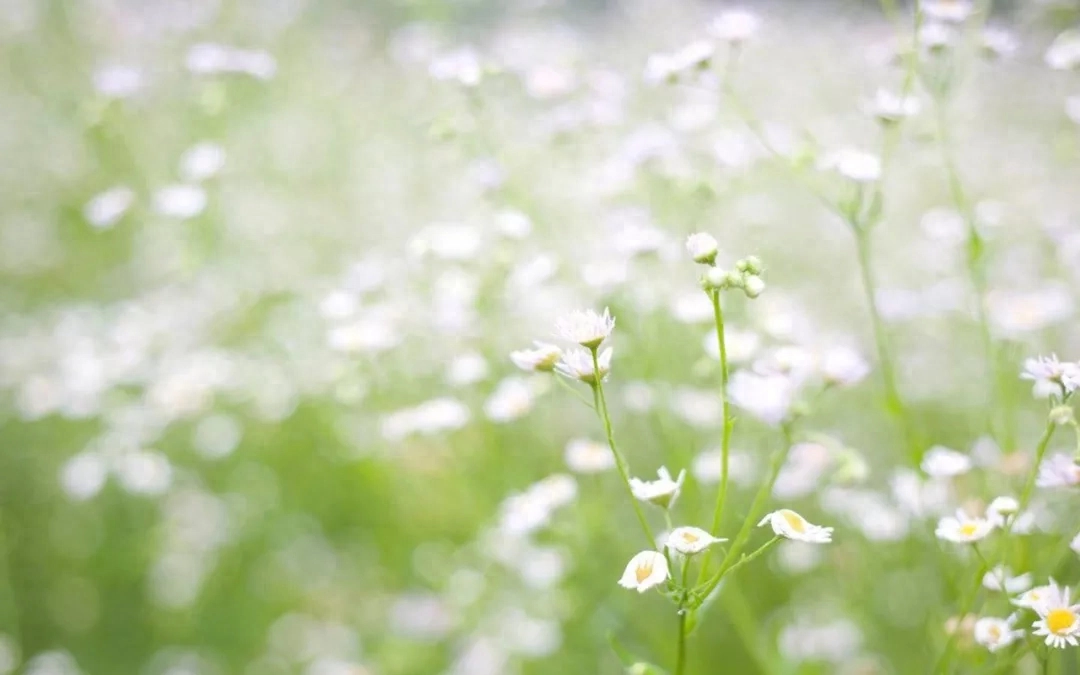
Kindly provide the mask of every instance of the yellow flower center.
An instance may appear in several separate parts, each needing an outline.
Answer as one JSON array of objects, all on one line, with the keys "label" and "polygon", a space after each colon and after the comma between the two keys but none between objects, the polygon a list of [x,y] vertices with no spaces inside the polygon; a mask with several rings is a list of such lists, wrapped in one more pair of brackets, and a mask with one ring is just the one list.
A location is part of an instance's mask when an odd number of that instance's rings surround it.
[{"label": "yellow flower center", "polygon": [[791,529],[800,534],[805,533],[806,529],[806,521],[801,516],[791,511],[785,510],[780,513]]},{"label": "yellow flower center", "polygon": [[638,566],[635,573],[637,583],[640,584],[652,574],[653,566],[651,562],[643,563]]},{"label": "yellow flower center", "polygon": [[701,538],[691,532],[684,532],[682,535],[683,540],[688,543],[696,543]]},{"label": "yellow flower center", "polygon": [[996,642],[1000,640],[1002,635],[1000,627],[995,624],[988,627],[988,632],[992,640]]},{"label": "yellow flower center", "polygon": [[1069,609],[1054,609],[1047,614],[1046,621],[1046,625],[1050,632],[1059,635],[1064,634],[1074,627],[1078,619],[1077,614]]},{"label": "yellow flower center", "polygon": [[967,536],[974,536],[978,528],[976,524],[972,523],[966,523],[960,526],[959,531],[962,535]]}]

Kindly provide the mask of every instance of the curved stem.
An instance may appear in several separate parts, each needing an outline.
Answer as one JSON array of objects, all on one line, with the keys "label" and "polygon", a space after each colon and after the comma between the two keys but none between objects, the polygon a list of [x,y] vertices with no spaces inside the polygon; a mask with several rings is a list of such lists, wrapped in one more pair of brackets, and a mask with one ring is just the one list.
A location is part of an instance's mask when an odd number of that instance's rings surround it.
[{"label": "curved stem", "polygon": [[630,483],[629,468],[624,458],[617,448],[602,383],[602,379],[596,349],[591,349],[594,373],[593,389],[596,409],[603,423],[607,440],[616,462],[616,466],[642,529],[648,540],[650,549],[656,548],[656,540],[640,505],[633,493]]},{"label": "curved stem", "polygon": [[720,527],[728,488],[729,470],[730,442],[733,424],[727,392],[729,374],[725,338],[724,321],[719,291],[710,292],[712,302],[717,333],[721,376],[721,382],[720,395],[722,407],[723,426],[721,450],[721,478],[710,531],[715,537]]}]

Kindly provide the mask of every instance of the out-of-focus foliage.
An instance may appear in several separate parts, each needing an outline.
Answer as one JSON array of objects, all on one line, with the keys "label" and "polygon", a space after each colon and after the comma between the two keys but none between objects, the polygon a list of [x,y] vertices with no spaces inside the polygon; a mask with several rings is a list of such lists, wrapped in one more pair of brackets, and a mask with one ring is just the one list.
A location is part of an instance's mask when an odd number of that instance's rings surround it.
[{"label": "out-of-focus foliage", "polygon": [[[608,395],[616,431],[636,477],[687,469],[676,522],[706,527],[713,512],[721,415],[711,308],[682,242],[699,229],[717,236],[725,265],[750,252],[766,261],[768,290],[726,308],[733,369],[748,372],[758,357],[877,359],[851,232],[805,188],[804,179],[841,201],[851,183],[817,166],[835,149],[879,150],[883,129],[866,107],[880,87],[899,92],[906,76],[894,26],[873,3],[749,3],[762,21],[722,93],[723,58],[695,83],[647,83],[649,54],[676,51],[700,37],[721,6],[681,3],[416,2],[7,0],[0,4],[0,560],[0,674],[281,675],[479,675],[624,672],[611,640],[631,658],[671,663],[676,621],[670,602],[616,585],[626,561],[642,547],[634,515],[615,472],[585,473],[566,456],[604,440],[595,415],[551,376],[519,372],[507,355],[537,339],[552,341],[554,319],[570,309],[609,307],[617,319]],[[1075,324],[1080,247],[1080,78],[1044,62],[1071,8],[1034,1],[1001,8],[989,24],[1016,46],[989,60],[966,50],[943,114],[984,242],[996,376],[989,377],[964,260],[971,254],[943,161],[933,109],[921,84],[922,112],[906,121],[886,173],[883,221],[873,231],[878,300],[920,447],[956,447],[977,464],[971,473],[943,480],[918,469],[880,398],[877,364],[865,380],[815,399],[770,500],[836,529],[830,547],[784,542],[728,582],[690,640],[689,673],[932,673],[979,562],[966,549],[934,538],[937,517],[1023,489],[1047,410],[1019,377],[1023,358],[1041,353],[1080,357]],[[1012,547],[988,546],[1020,572],[1078,582],[1076,486],[1035,491],[1032,527]],[[743,410],[734,430],[730,501],[722,535],[732,538],[782,436]],[[961,672],[986,672],[1009,661],[972,643],[969,621],[956,646]],[[983,589],[978,605],[988,615],[1007,616],[1008,598]],[[1075,440],[1065,428],[1049,444],[1049,455],[1072,456]]]}]

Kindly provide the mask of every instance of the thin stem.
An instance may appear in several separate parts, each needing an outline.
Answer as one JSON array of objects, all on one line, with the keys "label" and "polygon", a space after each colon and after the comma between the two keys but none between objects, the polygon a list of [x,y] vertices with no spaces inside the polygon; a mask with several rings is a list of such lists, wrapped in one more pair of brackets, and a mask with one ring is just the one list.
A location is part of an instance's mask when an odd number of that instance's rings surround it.
[{"label": "thin stem", "polygon": [[708,588],[715,587],[723,578],[735,572],[742,566],[751,562],[766,552],[772,546],[782,539],[781,535],[776,535],[760,547],[751,553],[743,556],[740,560],[726,569],[722,569],[710,580]]},{"label": "thin stem", "polygon": [[553,377],[560,386],[571,393],[585,404],[588,408],[595,410],[595,407],[593,403],[588,401],[588,399],[579,391],[573,387],[567,382],[564,379],[561,375],[553,374]]},{"label": "thin stem", "polygon": [[[1052,422],[1048,422],[1043,434],[1038,443],[1036,448],[1035,459],[1020,496],[1018,514],[1026,508],[1032,496],[1039,468],[1043,461],[1051,439],[1056,429],[1056,425]],[[1010,522],[1009,526],[1006,532],[1011,532],[1011,523],[1016,520],[1015,516]]]},{"label": "thin stem", "polygon": [[629,468],[624,458],[617,447],[603,389],[602,380],[596,349],[591,349],[594,374],[594,381],[593,386],[596,409],[602,420],[607,440],[616,462],[616,465],[642,529],[648,540],[650,549],[655,548],[656,540],[640,505],[634,494],[630,483]]},{"label": "thin stem", "polygon": [[0,508],[0,583],[4,584],[4,594],[10,603],[9,614],[11,635],[17,644],[21,644],[21,633],[20,628],[21,616],[10,564],[10,553],[6,527],[3,517],[4,511]]},{"label": "thin stem", "polygon": [[686,620],[687,616],[685,611],[681,607],[678,613],[678,631],[677,654],[674,675],[683,675],[685,669],[686,657]]},{"label": "thin stem", "polygon": [[864,229],[856,230],[856,238],[859,268],[863,288],[870,315],[887,410],[897,421],[905,438],[909,456],[913,463],[918,463],[920,450],[918,446],[906,407],[900,394],[895,372],[895,366],[877,300],[877,289],[872,267],[869,232]]},{"label": "thin stem", "polygon": [[957,617],[957,624],[948,639],[945,648],[934,669],[934,673],[946,673],[960,632],[963,619],[971,610],[982,584],[982,580],[988,569],[985,560],[980,553],[980,566],[975,575],[975,582],[967,597],[962,601],[961,610]]}]

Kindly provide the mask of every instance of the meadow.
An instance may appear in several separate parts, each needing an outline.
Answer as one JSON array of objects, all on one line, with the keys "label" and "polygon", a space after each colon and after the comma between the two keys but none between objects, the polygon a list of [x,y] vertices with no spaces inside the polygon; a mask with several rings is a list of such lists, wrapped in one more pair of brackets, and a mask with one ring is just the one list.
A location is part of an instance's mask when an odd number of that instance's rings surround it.
[{"label": "meadow", "polygon": [[1080,434],[1071,397],[1080,383],[1080,336],[1075,330],[1080,274],[1080,6],[1067,1],[761,2],[443,2],[3,0],[0,12],[0,424],[0,675],[822,675],[1080,673],[1080,606],[1068,590],[1080,584]]}]

